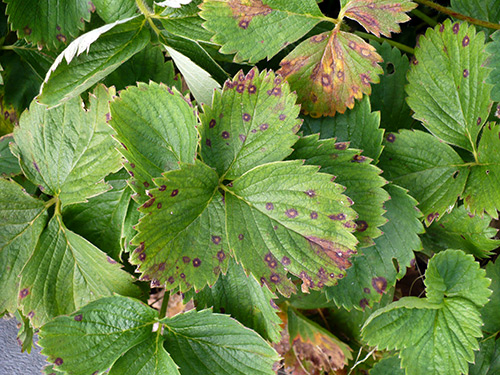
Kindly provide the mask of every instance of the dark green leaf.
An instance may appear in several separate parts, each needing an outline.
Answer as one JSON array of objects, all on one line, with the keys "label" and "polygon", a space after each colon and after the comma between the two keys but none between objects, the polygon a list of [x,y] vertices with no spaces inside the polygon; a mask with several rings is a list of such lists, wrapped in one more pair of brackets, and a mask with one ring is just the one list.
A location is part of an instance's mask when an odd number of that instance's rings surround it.
[{"label": "dark green leaf", "polygon": [[483,330],[490,333],[495,333],[500,331],[500,262],[498,260],[494,263],[490,261],[486,267],[486,276],[492,280],[490,288],[493,292],[488,303],[482,308],[481,313],[484,323]]},{"label": "dark green leaf", "polygon": [[[451,8],[456,11],[470,17],[478,19],[484,21],[495,23],[500,23],[500,0],[451,0]],[[493,32],[493,30],[488,28],[480,27],[475,26],[481,31],[484,31],[487,35]]]},{"label": "dark green leaf", "polygon": [[476,352],[474,364],[469,364],[469,375],[498,375],[500,372],[500,340],[494,340],[494,338],[490,338],[480,343],[480,350]]},{"label": "dark green leaf", "polygon": [[[495,101],[500,101],[500,31],[497,31],[490,37],[494,40],[487,46],[486,51],[487,53],[491,54],[488,65],[493,69],[488,77],[487,82],[494,85],[494,86],[491,92],[491,99]],[[500,9],[500,7],[497,8]]]},{"label": "dark green leaf", "polygon": [[20,174],[21,172],[18,159],[11,153],[10,149],[9,144],[14,142],[13,136],[9,134],[2,137],[0,137],[0,177],[8,177]]},{"label": "dark green leaf", "polygon": [[392,356],[383,359],[376,364],[369,372],[370,375],[389,375],[387,374],[396,375],[405,375],[405,371],[401,367],[401,361],[398,356]]},{"label": "dark green leaf", "polygon": [[107,23],[111,23],[116,21],[122,19],[128,18],[134,16],[138,10],[136,4],[134,0],[92,0],[95,6],[98,15]]}]

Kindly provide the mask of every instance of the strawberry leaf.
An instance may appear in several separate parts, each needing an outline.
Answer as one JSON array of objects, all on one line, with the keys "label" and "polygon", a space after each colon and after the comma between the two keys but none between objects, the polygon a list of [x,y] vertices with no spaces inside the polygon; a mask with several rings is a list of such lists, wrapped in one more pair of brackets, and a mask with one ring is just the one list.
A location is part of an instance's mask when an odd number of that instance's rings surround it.
[{"label": "strawberry leaf", "polygon": [[488,66],[493,69],[488,77],[487,82],[494,86],[491,92],[491,99],[495,101],[500,101],[500,57],[500,31],[496,31],[491,37],[493,41],[486,46],[486,52],[490,54],[489,62]]},{"label": "strawberry leaf", "polygon": [[17,175],[21,173],[21,171],[18,160],[12,153],[9,148],[9,144],[14,142],[14,139],[12,135],[6,135],[0,138],[0,177],[9,177]]},{"label": "strawberry leaf", "polygon": [[371,94],[370,82],[379,83],[379,75],[384,71],[378,64],[382,60],[373,47],[354,34],[344,32],[337,26],[334,30],[313,36],[303,42],[281,61],[281,68],[278,72],[290,83],[291,89],[296,91],[304,113],[309,114],[313,117],[332,116],[337,112],[344,113],[347,108],[353,109],[356,99],[361,99],[364,94]]},{"label": "strawberry leaf", "polygon": [[489,262],[486,266],[486,276],[492,280],[490,288],[493,292],[491,296],[490,301],[481,309],[481,313],[484,323],[483,331],[493,333],[500,331],[500,261],[496,260],[493,264],[493,262]]},{"label": "strawberry leaf", "polygon": [[362,25],[368,31],[380,38],[380,34],[390,37],[392,31],[398,33],[401,31],[399,24],[409,21],[410,17],[405,13],[413,9],[418,5],[408,0],[341,0],[342,7],[339,18],[347,17],[356,21]]},{"label": "strawberry leaf", "polygon": [[373,313],[363,327],[363,337],[369,345],[377,345],[379,349],[399,349],[402,365],[408,375],[430,374],[434,375],[466,373],[468,368],[467,363],[474,360],[474,350],[479,348],[477,338],[481,336],[481,320],[479,309],[487,303],[491,291],[487,288],[491,281],[485,277],[485,271],[479,265],[472,256],[456,250],[448,250],[434,256],[429,262],[425,281],[427,298],[422,299],[411,297],[405,297]]},{"label": "strawberry leaf", "polygon": [[234,60],[238,62],[245,61],[254,63],[266,57],[269,59],[275,55],[287,45],[298,40],[325,18],[321,12],[315,0],[263,0],[231,0],[227,1],[213,0],[205,0],[201,6],[200,16],[206,20],[204,26],[216,35],[211,40],[222,46],[220,52],[226,54],[236,53]]},{"label": "strawberry leaf", "polygon": [[444,141],[471,151],[476,150],[476,141],[483,124],[487,120],[491,104],[490,97],[491,85],[483,83],[489,75],[489,69],[484,67],[484,34],[476,34],[474,26],[460,23],[453,23],[448,20],[434,29],[429,29],[424,36],[419,39],[420,47],[416,47],[414,63],[408,75],[409,86],[407,86],[408,104],[415,113],[414,118],[421,121],[429,131]]},{"label": "strawberry leaf", "polygon": [[136,4],[134,0],[92,0],[95,6],[98,15],[107,23],[112,23],[118,20],[128,18],[133,16],[137,13],[138,9]]},{"label": "strawberry leaf", "polygon": [[494,375],[500,373],[500,340],[496,340],[492,337],[480,343],[480,349],[476,352],[475,359],[473,364],[469,364],[469,375]]},{"label": "strawberry leaf", "polygon": [[[451,0],[450,5],[452,9],[467,16],[492,23],[500,23],[500,0]],[[494,29],[478,26],[476,26],[477,29],[484,32],[487,36],[494,32]]]}]

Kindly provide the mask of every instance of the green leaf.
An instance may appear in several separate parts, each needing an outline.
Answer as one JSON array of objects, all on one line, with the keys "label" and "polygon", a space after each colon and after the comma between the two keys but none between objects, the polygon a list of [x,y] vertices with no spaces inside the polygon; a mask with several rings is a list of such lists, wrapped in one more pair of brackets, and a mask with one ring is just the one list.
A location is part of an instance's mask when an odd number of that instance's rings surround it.
[{"label": "green leaf", "polygon": [[389,374],[394,375],[405,375],[405,371],[401,367],[401,360],[396,356],[392,356],[384,358],[380,361],[370,370],[369,375],[385,375]]},{"label": "green leaf", "polygon": [[14,316],[18,322],[19,330],[17,336],[18,343],[22,344],[21,345],[21,352],[27,351],[29,354],[34,345],[33,335],[34,337],[34,330],[30,323],[29,317],[24,317],[17,309]]},{"label": "green leaf", "polygon": [[20,125],[14,131],[15,145],[12,149],[18,157],[24,174],[33,182],[40,185],[45,194],[59,197],[65,206],[76,203],[84,202],[89,198],[107,191],[110,187],[102,180],[105,176],[120,169],[120,155],[114,148],[114,142],[110,135],[114,132],[106,123],[106,115],[109,111],[109,102],[114,92],[112,89],[108,92],[103,86],[99,86],[91,97],[89,111],[84,110],[81,99],[77,98],[57,108],[49,110],[45,107],[33,102],[30,107],[29,111],[24,113],[20,120]]},{"label": "green leaf", "polygon": [[429,29],[424,36],[419,39],[420,46],[415,49],[415,61],[408,75],[409,86],[407,86],[408,104],[414,112],[415,119],[422,121],[424,126],[435,135],[446,142],[471,151],[475,150],[476,141],[481,128],[488,116],[491,104],[490,99],[491,85],[483,83],[489,75],[489,69],[483,66],[485,61],[484,48],[484,36],[476,33],[474,26],[463,23],[455,23],[448,20],[434,29]]},{"label": "green leaf", "polygon": [[53,107],[61,103],[77,96],[105,77],[134,55],[143,49],[150,41],[150,31],[145,27],[146,21],[142,16],[114,22],[95,29],[81,36],[72,42],[57,58],[47,74],[38,97],[39,102]]},{"label": "green leaf", "polygon": [[389,133],[386,137],[385,148],[379,164],[384,171],[384,177],[397,184],[408,189],[410,193],[419,203],[418,207],[424,215],[427,225],[431,224],[433,220],[443,216],[445,212],[453,207],[457,199],[463,192],[469,173],[469,169],[452,147],[439,141],[439,139],[427,133],[416,131],[403,130],[398,134]]},{"label": "green leaf", "polygon": [[279,358],[274,350],[260,337],[254,332],[227,316],[213,313],[209,310],[198,311],[192,310],[186,313],[161,320],[165,325],[164,335],[165,339],[165,345],[175,362],[180,365],[180,374],[185,375],[203,375],[207,374],[220,375],[275,374],[271,367]]},{"label": "green leaf", "polygon": [[216,93],[211,107],[203,106],[203,113],[200,117],[202,124],[200,131],[202,148],[201,155],[205,162],[216,169],[217,173],[227,179],[234,179],[256,166],[267,163],[281,160],[292,152],[292,147],[298,138],[295,134],[300,127],[301,121],[297,118],[300,107],[295,104],[296,96],[290,92],[289,86],[278,76],[271,72],[263,71],[259,74],[258,70],[254,67],[246,76],[241,70],[232,81],[226,81],[222,94]]},{"label": "green leaf", "polygon": [[378,75],[383,73],[382,68],[377,64],[382,61],[375,49],[358,36],[343,31],[337,26],[334,30],[313,36],[303,42],[281,61],[281,69],[277,71],[290,83],[291,89],[297,92],[299,101],[302,105],[301,109],[305,114],[309,114],[313,117],[328,116],[334,116],[337,112],[344,113],[346,108],[353,109],[356,99],[361,99],[363,95],[371,93],[370,82],[379,83]]},{"label": "green leaf", "polygon": [[363,249],[351,259],[353,265],[349,270],[346,277],[339,281],[338,285],[331,287],[326,290],[327,297],[334,300],[337,305],[349,309],[355,308],[364,310],[381,300],[382,296],[395,285],[396,281],[404,276],[414,257],[413,251],[421,250],[422,245],[418,235],[424,231],[423,227],[420,221],[421,214],[416,208],[417,202],[408,194],[406,190],[392,184],[385,187],[392,198],[385,203],[386,212],[384,216],[388,221],[382,228],[383,234],[374,240],[374,246]]},{"label": "green leaf", "polygon": [[58,47],[65,44],[69,40],[78,35],[79,31],[83,29],[85,21],[90,21],[90,13],[93,8],[91,2],[86,1],[58,0],[41,1],[35,0],[6,0],[7,6],[6,13],[9,17],[9,21],[12,29],[16,31],[19,38],[24,38],[30,42],[47,45],[49,48]]},{"label": "green leaf", "polygon": [[8,177],[17,175],[21,173],[21,171],[18,160],[10,151],[9,144],[14,142],[13,135],[9,134],[2,137],[0,137],[0,177]]},{"label": "green leaf", "polygon": [[484,211],[494,218],[498,218],[498,214],[497,209],[500,209],[500,124],[494,123],[489,123],[484,128],[478,148],[478,163],[471,168],[471,172],[466,186],[462,196],[467,207],[473,214],[483,214]]},{"label": "green leaf", "polygon": [[401,30],[399,24],[409,21],[410,17],[405,13],[415,8],[418,5],[408,0],[379,0],[375,2],[371,0],[341,0],[342,7],[339,18],[347,17],[356,21],[362,25],[368,31],[380,38],[380,34],[390,37],[392,32],[399,33]]},{"label": "green leaf", "polygon": [[490,288],[493,292],[488,303],[481,309],[481,313],[484,323],[483,331],[491,333],[495,333],[500,331],[500,261],[496,261],[495,263],[489,262],[486,267],[486,276],[492,280]]},{"label": "green leaf", "polygon": [[[384,71],[384,75],[380,77],[380,83],[372,87],[372,94],[370,98],[373,111],[380,111],[380,122],[381,126],[389,131],[396,131],[403,128],[410,128],[414,121],[411,116],[411,111],[406,101],[405,86],[407,82],[406,76],[410,66],[409,60],[406,54],[402,54],[398,48],[392,47],[386,42],[380,44],[372,41],[371,43],[384,60],[382,64]],[[355,110],[359,105],[354,108]]]},{"label": "green leaf", "polygon": [[115,175],[108,176],[107,181],[112,187],[112,190],[91,199],[86,203],[72,205],[64,209],[63,214],[63,219],[66,226],[71,230],[85,238],[97,247],[104,250],[112,259],[119,260],[122,249],[122,239],[124,228],[125,216],[127,212],[132,191],[127,187],[126,178],[129,175],[123,170]]},{"label": "green leaf", "polygon": [[380,156],[382,149],[382,143],[384,131],[379,128],[380,124],[380,114],[376,112],[371,112],[370,99],[366,97],[351,110],[347,110],[344,114],[338,114],[332,117],[313,118],[309,116],[304,116],[304,123],[301,128],[306,136],[315,133],[320,133],[320,139],[332,138],[336,138],[337,142],[349,142],[349,147],[363,150],[363,155],[370,157],[376,162]]},{"label": "green leaf", "polygon": [[236,53],[234,58],[236,62],[247,61],[254,63],[266,57],[269,59],[275,55],[287,45],[296,41],[305,35],[317,24],[325,19],[318,6],[314,0],[266,0],[264,4],[262,0],[251,0],[247,1],[239,0],[222,1],[218,0],[205,0],[201,6],[200,16],[206,20],[204,26],[216,35],[211,40],[222,46],[220,52],[226,54]]},{"label": "green leaf", "polygon": [[[483,21],[487,21],[493,23],[500,23],[500,0],[451,0],[451,8],[456,11],[470,17],[478,19]],[[494,31],[488,28],[475,26],[481,31],[483,31],[488,35]]]},{"label": "green leaf", "polygon": [[0,297],[0,314],[6,311],[13,313],[16,309],[19,290],[19,274],[31,255],[40,235],[48,220],[47,208],[43,201],[34,198],[27,194],[21,186],[14,182],[0,178]]},{"label": "green leaf", "polygon": [[133,240],[133,244],[138,246],[131,256],[130,261],[138,266],[144,280],[152,280],[152,285],[156,286],[167,283],[166,287],[170,290],[178,286],[183,290],[188,290],[193,286],[197,291],[207,284],[212,285],[221,271],[225,272],[228,265],[228,258],[230,253],[225,234],[224,207],[221,194],[217,191],[219,179],[215,172],[199,160],[194,164],[180,164],[181,169],[165,173],[162,178],[157,178],[153,180],[159,188],[150,191],[151,197],[142,207],[141,211],[145,214],[137,226],[139,233]]},{"label": "green leaf", "polygon": [[225,187],[225,193],[228,242],[238,262],[242,264],[246,272],[250,272],[261,282],[287,296],[296,288],[287,277],[287,271],[301,278],[304,288],[321,288],[326,285],[333,285],[338,279],[345,276],[345,271],[351,264],[348,258],[355,252],[356,238],[352,235],[356,214],[351,208],[351,202],[343,193],[345,188],[338,184],[334,183],[331,175],[317,172],[318,167],[302,165],[302,161],[292,161],[271,163],[256,167],[232,182],[232,186]]},{"label": "green leaf", "polygon": [[[500,58],[499,60],[500,52],[500,31],[496,31],[491,37],[493,41],[486,46],[486,52],[490,54],[489,62],[488,66],[492,68],[492,69],[486,81],[494,86],[491,92],[491,99],[495,101],[500,101]],[[500,7],[497,8],[500,9]]]},{"label": "green leaf", "polygon": [[94,5],[98,15],[107,23],[112,23],[118,20],[128,18],[133,16],[137,13],[138,9],[136,4],[134,0],[93,0]]},{"label": "green leaf", "polygon": [[500,240],[493,239],[498,230],[490,226],[491,218],[488,214],[483,217],[475,216],[469,213],[464,206],[460,206],[453,209],[450,213],[445,215],[438,223],[434,222],[426,231],[426,233],[423,237],[424,247],[435,252],[450,248],[461,249],[479,258],[485,258],[492,254],[492,250],[500,246]]},{"label": "green leaf", "polygon": [[494,340],[494,338],[490,338],[480,343],[480,350],[476,354],[474,363],[469,365],[469,375],[498,375],[500,372],[500,340]]},{"label": "green leaf", "polygon": [[213,307],[214,310],[223,313],[229,314],[247,327],[253,329],[264,338],[273,342],[279,342],[281,335],[281,319],[276,315],[279,310],[274,301],[275,296],[266,287],[262,287],[253,276],[246,276],[241,266],[236,264],[234,261],[230,261],[228,270],[226,275],[220,275],[218,281],[211,287],[206,287],[196,294],[192,293],[194,299],[198,310],[208,307]]},{"label": "green leaf", "polygon": [[116,132],[116,137],[122,144],[120,151],[128,162],[124,164],[131,176],[131,187],[142,196],[142,200],[148,199],[146,193],[149,187],[153,187],[153,177],[160,177],[163,172],[179,168],[178,162],[191,163],[195,161],[198,138],[196,129],[197,123],[196,114],[191,104],[175,89],[171,89],[165,85],[152,82],[148,85],[143,83],[128,88],[120,93],[120,97],[111,104],[111,119],[110,124]]},{"label": "green leaf", "polygon": [[373,313],[363,327],[363,337],[369,345],[377,345],[379,349],[398,349],[407,375],[434,374],[445,375],[450,374],[467,373],[467,363],[474,360],[473,350],[480,348],[477,339],[482,335],[479,308],[486,304],[491,291],[487,288],[491,281],[485,277],[485,271],[481,269],[472,256],[456,250],[448,250],[436,255],[429,261],[425,281],[427,298],[423,299],[412,297],[405,297]]},{"label": "green leaf", "polygon": [[220,84],[215,80],[212,77],[209,73],[194,62],[188,57],[179,52],[175,49],[165,45],[164,46],[184,78],[192,94],[198,103],[211,103],[214,93],[215,92],[220,89]]},{"label": "green leaf", "polygon": [[18,40],[13,46],[13,51],[21,57],[21,61],[23,61],[23,65],[27,65],[31,71],[37,76],[37,82],[42,82],[47,72],[57,56],[57,51],[50,51],[45,49],[41,50],[35,45],[28,43],[23,40]]},{"label": "green leaf", "polygon": [[360,247],[365,247],[373,244],[373,239],[379,236],[383,233],[377,228],[387,223],[383,216],[385,211],[382,204],[390,198],[387,192],[381,188],[387,182],[380,176],[381,170],[370,163],[370,159],[362,156],[358,150],[347,148],[349,144],[345,142],[338,142],[334,139],[318,140],[318,134],[302,137],[294,146],[295,150],[290,158],[297,159],[304,159],[307,165],[321,165],[321,171],[337,176],[335,181],[347,188],[345,193],[354,203],[352,207],[358,214],[356,221],[357,227],[356,236],[360,242]]},{"label": "green leaf", "polygon": [[127,295],[137,296],[139,291],[137,287],[132,284],[133,278],[128,273],[124,272],[118,264],[85,239],[67,229],[64,225],[60,215],[56,214],[43,232],[33,254],[22,271],[19,295],[24,314],[30,317],[34,326],[37,327],[59,315],[68,314],[72,312],[93,300],[116,293]]}]

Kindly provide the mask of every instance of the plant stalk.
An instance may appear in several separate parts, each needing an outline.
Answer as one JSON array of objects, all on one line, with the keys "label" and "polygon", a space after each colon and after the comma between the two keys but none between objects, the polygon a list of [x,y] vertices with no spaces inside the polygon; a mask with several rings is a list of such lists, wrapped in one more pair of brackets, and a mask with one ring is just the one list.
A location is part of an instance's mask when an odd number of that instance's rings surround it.
[{"label": "plant stalk", "polygon": [[423,12],[417,9],[414,9],[410,12],[428,24],[429,26],[434,27],[438,24],[438,22]]},{"label": "plant stalk", "polygon": [[166,317],[166,315],[168,304],[170,297],[170,291],[165,290],[165,292],[161,306],[159,314],[159,319],[162,319]]},{"label": "plant stalk", "polygon": [[354,33],[359,36],[368,39],[374,40],[381,43],[385,41],[386,42],[390,44],[390,45],[399,49],[402,51],[412,54],[414,54],[414,49],[408,46],[394,41],[389,39],[378,37],[374,35],[359,31],[355,31]]}]

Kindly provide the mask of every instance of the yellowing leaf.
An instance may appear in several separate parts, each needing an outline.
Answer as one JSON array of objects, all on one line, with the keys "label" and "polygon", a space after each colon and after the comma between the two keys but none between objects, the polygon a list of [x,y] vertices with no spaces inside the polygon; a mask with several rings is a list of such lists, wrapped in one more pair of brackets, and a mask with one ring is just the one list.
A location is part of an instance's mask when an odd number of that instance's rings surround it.
[{"label": "yellowing leaf", "polygon": [[344,113],[347,107],[352,109],[355,103],[355,99],[361,99],[364,94],[371,94],[370,82],[379,83],[378,75],[383,73],[383,69],[377,64],[383,60],[375,51],[373,47],[355,35],[341,31],[338,25],[334,30],[314,36],[303,42],[280,63],[281,68],[278,72],[290,83],[292,90],[296,90],[303,112],[314,117],[327,116],[333,116],[336,112]]}]

